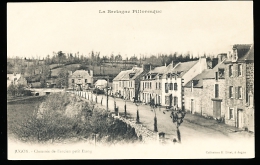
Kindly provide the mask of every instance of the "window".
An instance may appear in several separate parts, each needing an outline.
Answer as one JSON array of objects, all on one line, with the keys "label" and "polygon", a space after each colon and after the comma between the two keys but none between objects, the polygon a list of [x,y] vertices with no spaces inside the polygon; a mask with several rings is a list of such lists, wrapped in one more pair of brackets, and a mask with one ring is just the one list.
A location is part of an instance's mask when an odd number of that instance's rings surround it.
[{"label": "window", "polygon": [[233,65],[230,65],[229,68],[229,76],[232,77],[233,75]]},{"label": "window", "polygon": [[157,81],[156,83],[156,90],[157,88]]},{"label": "window", "polygon": [[215,72],[215,79],[217,82],[218,78],[218,72]]},{"label": "window", "polygon": [[143,83],[143,90],[144,88],[144,81]]},{"label": "window", "polygon": [[152,86],[150,81],[150,88],[151,90],[151,86]]},{"label": "window", "polygon": [[85,83],[87,83],[87,79],[85,79]]},{"label": "window", "polygon": [[242,87],[238,87],[238,98],[241,99],[242,99]]},{"label": "window", "polygon": [[177,83],[174,83],[174,90],[177,90]]},{"label": "window", "polygon": [[218,98],[219,96],[219,85],[217,84],[215,84],[215,98]]},{"label": "window", "polygon": [[161,83],[159,81],[159,89],[161,89]]},{"label": "window", "polygon": [[74,83],[74,79],[72,79],[72,83]]},{"label": "window", "polygon": [[233,119],[234,117],[234,109],[231,109],[230,107],[229,112],[229,119]]},{"label": "window", "polygon": [[238,76],[242,76],[242,64],[238,64]]},{"label": "window", "polygon": [[121,87],[121,82],[119,82],[119,87]]},{"label": "window", "polygon": [[168,83],[165,83],[165,93],[168,93]]},{"label": "window", "polygon": [[224,78],[224,72],[225,72],[223,68],[222,68],[218,70],[219,74],[218,72],[218,78]]},{"label": "window", "polygon": [[170,90],[173,90],[173,83],[170,83]]},{"label": "window", "polygon": [[229,92],[230,98],[233,98],[233,86],[230,86],[229,88]]}]

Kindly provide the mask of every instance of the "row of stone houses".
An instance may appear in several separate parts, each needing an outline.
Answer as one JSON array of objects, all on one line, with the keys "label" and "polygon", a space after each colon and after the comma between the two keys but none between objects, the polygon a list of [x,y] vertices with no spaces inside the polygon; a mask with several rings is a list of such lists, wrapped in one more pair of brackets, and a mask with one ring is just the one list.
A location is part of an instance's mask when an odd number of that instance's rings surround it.
[{"label": "row of stone houses", "polygon": [[254,46],[249,44],[247,45],[239,45],[237,44],[232,46],[231,51],[227,53],[222,53],[218,55],[216,63],[213,68],[209,67],[205,57],[195,61],[185,62],[175,64],[171,63],[167,66],[160,66],[160,67],[144,69],[144,66],[140,68],[135,67],[131,70],[122,71],[117,75],[113,81],[113,93],[117,96],[132,100],[135,98],[145,103],[149,103],[153,99],[155,103],[163,106],[176,107],[183,109],[193,114],[212,117],[215,119],[223,119],[225,123],[242,129],[247,129],[250,131],[254,131]]}]

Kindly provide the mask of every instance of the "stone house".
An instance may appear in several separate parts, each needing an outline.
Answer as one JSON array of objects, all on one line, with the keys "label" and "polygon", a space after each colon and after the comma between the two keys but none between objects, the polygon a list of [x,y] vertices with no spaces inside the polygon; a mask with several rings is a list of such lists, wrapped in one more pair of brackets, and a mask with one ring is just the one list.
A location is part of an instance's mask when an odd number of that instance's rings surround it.
[{"label": "stone house", "polygon": [[225,104],[224,100],[225,96],[225,82],[224,77],[225,69],[224,71],[225,66],[223,62],[228,54],[221,53],[223,54],[218,54],[217,58],[215,58],[218,63],[217,64],[213,69],[207,69],[193,78],[193,79],[184,85],[184,91],[185,109],[193,114],[198,114],[204,116],[210,116],[216,118],[220,118],[222,112],[222,116],[223,118],[225,107],[224,109]]},{"label": "stone house", "polygon": [[146,74],[143,75],[140,85],[141,85],[140,89],[140,100],[145,103],[149,103],[154,97],[155,104],[161,104],[162,102],[162,75],[168,70],[173,68],[173,63],[170,63],[167,67],[165,63],[165,66],[156,67],[153,69],[150,68],[150,71]]},{"label": "stone house", "polygon": [[11,85],[12,84],[16,85],[21,84],[25,86],[27,86],[27,81],[25,77],[24,78],[23,74],[20,74],[15,73],[11,74],[7,74],[7,87]]},{"label": "stone house", "polygon": [[190,113],[202,115],[203,114],[202,109],[202,102],[205,100],[202,100],[203,94],[203,78],[205,78],[207,74],[211,69],[206,69],[208,70],[205,70],[200,74],[195,77],[185,85],[184,86],[184,100],[185,110]]},{"label": "stone house", "polygon": [[76,70],[74,73],[70,72],[70,74],[68,78],[68,84],[69,88],[73,89],[74,90],[85,90],[89,88],[89,87],[93,85],[93,71],[91,70],[85,71],[87,70]]},{"label": "stone house", "polygon": [[254,126],[254,46],[250,44],[237,44],[232,46],[232,50],[228,54],[227,60],[225,62],[225,66],[226,74],[225,72],[226,94],[225,96],[226,100],[226,106],[225,123],[232,126],[243,129],[247,129],[253,132]]},{"label": "stone house", "polygon": [[162,77],[162,105],[167,106],[173,106],[181,108],[185,108],[184,105],[184,85],[188,82],[193,78],[204,71],[206,68],[207,70],[207,65],[206,58],[200,58],[199,60],[195,61],[185,62],[176,64],[173,68],[164,73]]},{"label": "stone house", "polygon": [[112,87],[113,95],[117,97],[122,97],[128,100],[133,100],[137,97],[139,88],[140,80],[141,75],[144,73],[144,69],[142,66],[142,68],[135,66],[133,68],[129,70],[121,71],[113,80],[113,85]]}]

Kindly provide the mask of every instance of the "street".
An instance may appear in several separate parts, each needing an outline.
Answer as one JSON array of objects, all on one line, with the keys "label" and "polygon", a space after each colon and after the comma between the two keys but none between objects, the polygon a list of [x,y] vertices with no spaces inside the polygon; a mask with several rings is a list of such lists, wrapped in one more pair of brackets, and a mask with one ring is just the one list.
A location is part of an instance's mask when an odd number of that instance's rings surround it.
[{"label": "street", "polygon": [[[244,131],[240,132],[234,132],[230,131],[230,126],[207,119],[202,119],[202,117],[195,117],[196,123],[191,120],[195,116],[191,114],[186,114],[183,122],[179,128],[181,133],[181,139],[182,143],[201,143],[205,144],[209,141],[209,144],[218,144],[225,142],[237,144],[236,142],[244,141],[251,143],[255,142],[253,136],[248,133]],[[172,121],[170,117],[170,112],[163,113],[164,108],[156,108],[157,124],[158,132],[164,132],[166,140],[170,141],[174,138],[178,139],[177,138],[176,131],[176,125]],[[140,121],[142,125],[148,129],[153,131],[154,127],[154,119],[155,113],[151,109],[150,105],[138,105]],[[122,115],[124,113],[124,109],[125,101],[122,99],[109,97],[108,102],[108,107],[110,111],[114,112],[114,99],[116,102],[116,106],[119,107],[119,111]],[[130,101],[126,101],[127,113],[128,117],[136,118],[137,111],[137,107],[134,103]],[[106,108],[106,95],[97,95],[97,106]],[[92,98],[90,91],[89,93],[86,93],[86,100],[88,100],[88,94],[91,100],[91,97],[95,103],[96,96],[94,93]],[[102,106],[100,103],[103,96]],[[212,122],[208,124],[207,122]]]}]

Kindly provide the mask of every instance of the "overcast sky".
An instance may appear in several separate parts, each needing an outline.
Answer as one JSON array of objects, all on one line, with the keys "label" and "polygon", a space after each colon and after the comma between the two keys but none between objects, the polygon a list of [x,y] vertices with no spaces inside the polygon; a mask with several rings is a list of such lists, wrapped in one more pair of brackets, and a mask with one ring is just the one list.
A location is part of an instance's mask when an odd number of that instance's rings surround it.
[{"label": "overcast sky", "polygon": [[[24,57],[44,57],[60,50],[67,53],[69,52],[87,55],[92,51],[100,51],[101,56],[120,53],[123,57],[143,54],[148,56],[151,54],[180,52],[185,53],[189,51],[196,55],[205,53],[218,53],[227,52],[229,48],[232,44],[242,44],[253,43],[253,1],[211,1],[207,2],[136,2],[106,3],[102,2],[90,3],[7,3],[7,57],[17,56]],[[161,13],[133,13],[133,10],[157,10]],[[119,13],[107,13],[108,10],[119,11],[130,11],[130,13],[121,14]],[[99,14],[99,10],[107,12]]]}]

